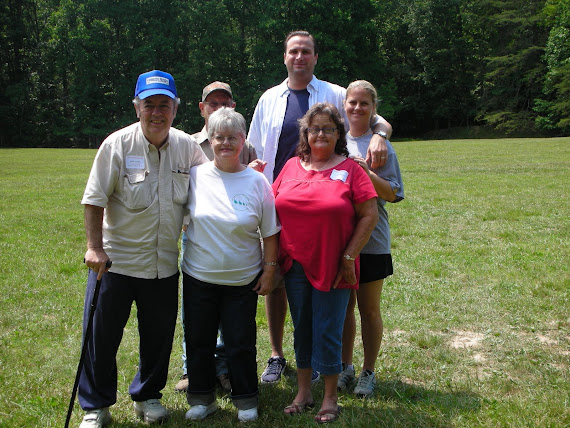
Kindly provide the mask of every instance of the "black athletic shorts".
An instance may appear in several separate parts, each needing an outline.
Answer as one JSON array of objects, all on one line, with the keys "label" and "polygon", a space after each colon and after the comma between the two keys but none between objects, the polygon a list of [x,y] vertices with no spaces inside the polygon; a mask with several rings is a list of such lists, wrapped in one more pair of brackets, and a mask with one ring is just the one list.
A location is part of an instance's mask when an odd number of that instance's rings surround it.
[{"label": "black athletic shorts", "polygon": [[391,254],[360,254],[360,279],[359,283],[364,283],[376,281],[387,277],[393,274],[393,268]]}]

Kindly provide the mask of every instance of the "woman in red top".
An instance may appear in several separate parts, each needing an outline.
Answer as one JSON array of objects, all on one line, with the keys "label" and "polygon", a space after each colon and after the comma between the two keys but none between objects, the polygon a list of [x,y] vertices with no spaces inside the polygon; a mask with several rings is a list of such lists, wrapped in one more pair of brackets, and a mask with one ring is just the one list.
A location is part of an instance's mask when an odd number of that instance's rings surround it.
[{"label": "woman in red top", "polygon": [[337,381],[341,368],[341,353],[342,331],[350,290],[358,288],[359,264],[358,255],[367,241],[377,221],[376,192],[369,178],[359,165],[347,156],[345,128],[339,112],[332,104],[318,103],[313,106],[300,121],[300,140],[295,157],[289,160],[273,184],[277,210],[282,226],[279,247],[279,264],[284,275],[290,310],[294,326],[294,344],[297,364],[298,392],[292,404],[284,409],[287,414],[299,413],[314,404],[310,386],[312,369],[319,371],[325,380],[325,391],[321,409],[315,419],[322,424],[338,418]]}]

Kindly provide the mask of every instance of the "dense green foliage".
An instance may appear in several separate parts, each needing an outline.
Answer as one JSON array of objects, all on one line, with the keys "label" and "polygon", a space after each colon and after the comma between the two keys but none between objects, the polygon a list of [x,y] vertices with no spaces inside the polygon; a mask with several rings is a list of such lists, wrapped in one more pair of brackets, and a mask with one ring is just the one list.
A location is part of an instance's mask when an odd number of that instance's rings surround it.
[{"label": "dense green foliage", "polygon": [[487,124],[503,135],[569,135],[570,129],[570,0],[338,0],[334,2],[316,0],[66,0],[6,0],[0,6],[0,113],[7,124],[0,129],[0,146],[95,146],[111,131],[135,120],[130,104],[137,74],[155,68],[173,73],[183,102],[175,126],[192,133],[202,126],[197,106],[202,87],[214,80],[225,80],[233,86],[238,110],[250,118],[261,92],[285,79],[282,41],[289,30],[306,29],[315,35],[321,46],[316,76],[345,86],[354,79],[368,79],[378,87],[382,101],[379,111],[394,125],[396,137],[425,135],[427,131]]}]

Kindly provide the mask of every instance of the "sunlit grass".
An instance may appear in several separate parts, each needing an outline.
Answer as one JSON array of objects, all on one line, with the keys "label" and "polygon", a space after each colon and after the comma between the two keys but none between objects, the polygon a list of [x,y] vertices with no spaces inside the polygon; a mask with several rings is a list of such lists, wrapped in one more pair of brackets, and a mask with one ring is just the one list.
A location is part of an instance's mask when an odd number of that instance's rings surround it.
[{"label": "sunlit grass", "polygon": [[[344,427],[522,427],[570,425],[569,381],[570,341],[569,292],[570,138],[551,139],[475,140],[395,142],[405,183],[406,200],[388,207],[392,227],[395,274],[385,282],[382,303],[385,333],[377,365],[377,391],[371,400],[362,400],[345,393],[339,397],[344,410],[335,426]],[[0,427],[63,427],[80,350],[82,312],[86,273],[82,260],[85,244],[80,200],[95,152],[91,150],[11,149],[0,152]],[[314,411],[297,417],[286,417],[281,411],[294,397],[295,385],[292,325],[287,318],[285,352],[290,365],[287,376],[276,386],[260,386],[260,420],[247,426],[313,426]],[[138,362],[138,338],[134,306],[118,356],[119,378],[118,402],[111,410],[117,427],[139,426],[127,391]],[[174,414],[165,427],[189,426],[183,417],[188,407],[184,396],[172,390],[181,373],[181,329],[178,325],[163,402]],[[218,398],[222,408],[200,425],[217,427],[238,426],[236,411],[227,396]],[[270,353],[262,298],[258,306],[258,369],[260,374]],[[354,363],[362,364],[362,346],[358,336]],[[76,403],[71,426],[78,426],[82,412]],[[322,384],[314,388],[317,403],[322,397]]]}]

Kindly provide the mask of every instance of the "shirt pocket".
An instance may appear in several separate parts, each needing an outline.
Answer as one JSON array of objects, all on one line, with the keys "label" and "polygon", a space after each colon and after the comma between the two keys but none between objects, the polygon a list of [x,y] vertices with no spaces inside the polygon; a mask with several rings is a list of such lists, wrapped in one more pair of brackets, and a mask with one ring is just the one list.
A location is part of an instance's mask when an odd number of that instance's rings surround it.
[{"label": "shirt pocket", "polygon": [[147,179],[149,172],[145,170],[137,170],[137,171],[125,173],[123,184],[124,201],[127,208],[136,210],[137,209],[144,209],[150,206],[151,202],[150,182]]},{"label": "shirt pocket", "polygon": [[173,188],[172,192],[173,196],[173,202],[177,204],[184,205],[187,203],[188,199],[189,173],[179,172],[173,172]]}]

